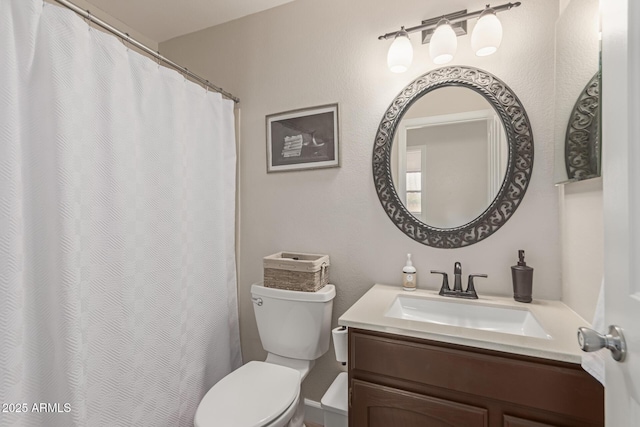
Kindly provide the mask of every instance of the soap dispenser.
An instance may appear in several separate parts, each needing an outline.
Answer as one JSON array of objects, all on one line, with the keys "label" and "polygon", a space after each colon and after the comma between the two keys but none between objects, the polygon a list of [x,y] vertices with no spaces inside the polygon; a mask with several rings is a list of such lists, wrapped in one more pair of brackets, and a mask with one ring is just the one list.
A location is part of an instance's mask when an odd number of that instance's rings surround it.
[{"label": "soap dispenser", "polygon": [[407,263],[403,269],[403,289],[406,291],[415,291],[417,284],[417,272],[415,267],[413,266],[411,258],[411,254],[407,254]]},{"label": "soap dispenser", "polygon": [[514,299],[519,302],[528,303],[532,302],[532,290],[533,268],[527,265],[524,258],[525,254],[525,250],[519,250],[519,260],[517,264],[511,267],[512,271],[512,279],[513,283]]}]

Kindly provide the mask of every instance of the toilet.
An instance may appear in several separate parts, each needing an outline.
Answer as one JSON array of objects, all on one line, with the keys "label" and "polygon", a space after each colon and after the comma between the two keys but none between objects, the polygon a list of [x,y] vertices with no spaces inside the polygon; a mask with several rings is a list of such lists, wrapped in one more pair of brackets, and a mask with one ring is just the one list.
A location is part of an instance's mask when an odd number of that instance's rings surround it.
[{"label": "toilet", "polygon": [[259,334],[263,347],[268,353],[265,362],[251,361],[223,378],[208,391],[199,404],[194,419],[194,427],[303,427],[304,400],[300,393],[300,386],[317,359],[328,350],[330,342],[331,318],[335,287],[329,284],[314,293],[267,288],[258,283],[251,286],[251,293]]}]

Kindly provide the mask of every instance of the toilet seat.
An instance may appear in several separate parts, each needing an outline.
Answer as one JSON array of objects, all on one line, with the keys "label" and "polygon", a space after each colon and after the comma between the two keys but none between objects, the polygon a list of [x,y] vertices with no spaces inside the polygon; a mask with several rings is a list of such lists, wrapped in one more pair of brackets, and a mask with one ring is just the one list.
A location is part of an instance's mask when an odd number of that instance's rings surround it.
[{"label": "toilet seat", "polygon": [[252,361],[241,367],[221,380],[208,391],[200,403],[196,412],[194,420],[195,427],[211,427],[215,426],[236,427],[257,427],[274,426],[288,421],[284,415],[289,412],[294,413],[298,402],[300,391],[300,372],[294,369],[265,362]]}]

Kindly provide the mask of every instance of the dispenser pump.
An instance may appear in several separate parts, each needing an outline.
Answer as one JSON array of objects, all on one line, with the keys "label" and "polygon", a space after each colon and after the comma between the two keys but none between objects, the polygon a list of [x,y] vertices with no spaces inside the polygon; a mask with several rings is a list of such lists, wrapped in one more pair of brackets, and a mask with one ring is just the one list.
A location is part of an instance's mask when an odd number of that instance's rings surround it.
[{"label": "dispenser pump", "polygon": [[525,261],[525,250],[519,250],[518,253],[519,260],[516,265],[511,266],[514,295],[514,299],[519,302],[528,303],[532,302],[532,292],[533,268],[527,265]]},{"label": "dispenser pump", "polygon": [[415,273],[416,271],[415,266],[414,268],[412,262],[411,257],[411,253],[407,254],[407,261],[406,265],[403,269],[403,272],[406,273]]},{"label": "dispenser pump", "polygon": [[519,250],[518,253],[519,258],[518,265],[519,266],[526,266],[525,257],[525,251],[523,250]]},{"label": "dispenser pump", "polygon": [[403,273],[403,289],[406,291],[415,291],[417,284],[417,269],[413,266],[411,258],[411,254],[407,254],[407,262],[405,266],[402,271]]}]

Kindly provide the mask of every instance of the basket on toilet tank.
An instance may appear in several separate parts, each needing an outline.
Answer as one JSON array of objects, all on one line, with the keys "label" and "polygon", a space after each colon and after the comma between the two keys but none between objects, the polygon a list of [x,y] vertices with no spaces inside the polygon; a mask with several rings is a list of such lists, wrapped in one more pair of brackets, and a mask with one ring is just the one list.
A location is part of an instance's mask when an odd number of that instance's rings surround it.
[{"label": "basket on toilet tank", "polygon": [[274,288],[310,292],[315,292],[324,287],[329,281],[329,271],[330,261],[328,255],[287,252],[278,252],[278,253],[264,257],[263,261],[264,269],[264,286]]}]

